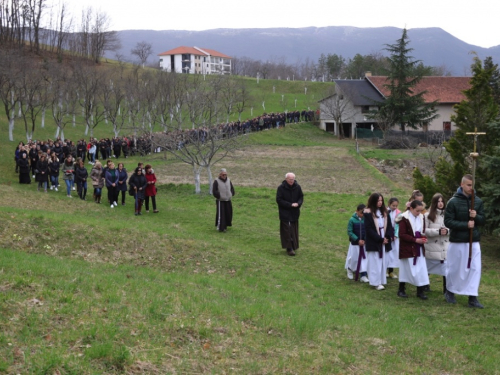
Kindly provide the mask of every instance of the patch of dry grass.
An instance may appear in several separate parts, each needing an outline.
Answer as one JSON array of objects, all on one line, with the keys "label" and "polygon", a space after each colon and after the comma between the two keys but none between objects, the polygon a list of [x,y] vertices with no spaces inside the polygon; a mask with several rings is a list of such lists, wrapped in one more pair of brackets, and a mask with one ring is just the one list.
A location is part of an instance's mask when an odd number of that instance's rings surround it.
[{"label": "patch of dry grass", "polygon": [[[359,163],[347,148],[339,148],[324,146],[306,146],[302,147],[280,146],[249,146],[235,153],[234,157],[228,158],[211,169],[214,179],[217,175],[219,168],[223,167],[227,169],[234,186],[276,188],[284,179],[285,172],[294,172],[298,181],[305,192],[325,192],[329,193],[365,195],[371,192],[381,192],[386,195],[395,189],[395,185],[370,178],[368,168]],[[159,162],[155,166],[155,173],[162,183],[183,183],[192,184],[194,180],[191,166],[178,162],[173,161],[166,164]],[[201,179],[201,184],[208,184],[208,176],[202,170]],[[374,168],[371,173],[376,172]]]}]

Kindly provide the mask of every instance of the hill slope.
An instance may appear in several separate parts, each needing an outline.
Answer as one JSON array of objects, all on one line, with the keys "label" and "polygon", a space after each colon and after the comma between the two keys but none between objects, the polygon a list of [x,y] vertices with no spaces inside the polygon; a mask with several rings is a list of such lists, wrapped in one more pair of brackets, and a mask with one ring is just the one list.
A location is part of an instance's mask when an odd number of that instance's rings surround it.
[{"label": "hill slope", "polygon": [[[214,49],[234,57],[248,56],[255,59],[264,60],[284,57],[288,63],[304,62],[307,58],[316,62],[321,54],[335,53],[348,58],[358,53],[363,55],[376,52],[382,52],[386,44],[391,44],[401,36],[401,29],[393,27],[367,28],[360,28],[344,26],[333,26],[329,27],[285,28],[249,29],[216,29],[201,31],[190,31],[168,30],[161,31],[145,30],[133,30],[117,31],[123,45],[121,52],[125,58],[133,59],[130,51],[139,41],[146,41],[152,44],[154,53],[149,62],[157,61],[157,54],[179,46],[196,46]],[[410,47],[414,49],[413,56],[428,65],[435,66],[445,65],[456,76],[468,75],[471,62],[470,52],[475,51],[481,59],[491,55],[495,61],[500,61],[500,47],[484,48],[468,44],[439,28],[418,28],[409,30],[408,34],[411,42]],[[114,53],[107,57],[114,58]]]}]

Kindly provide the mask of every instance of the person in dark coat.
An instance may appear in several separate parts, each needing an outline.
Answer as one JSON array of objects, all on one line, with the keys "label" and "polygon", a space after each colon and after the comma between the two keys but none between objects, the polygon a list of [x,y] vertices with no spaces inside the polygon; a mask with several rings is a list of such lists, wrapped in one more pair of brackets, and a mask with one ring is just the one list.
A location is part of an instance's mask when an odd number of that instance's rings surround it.
[{"label": "person in dark coat", "polygon": [[42,153],[39,160],[37,161],[36,168],[36,180],[38,183],[38,190],[39,192],[43,185],[43,189],[44,187],[44,192],[47,192],[47,186],[49,173],[47,155],[48,154]]},{"label": "person in dark coat", "polygon": [[128,175],[126,170],[124,167],[123,163],[118,163],[118,171],[117,169],[118,177],[118,185],[117,191],[118,189],[118,194],[117,199],[119,199],[119,195],[121,191],[121,204],[125,206],[125,197],[127,190],[127,183]]},{"label": "person in dark coat", "polygon": [[[457,304],[455,294],[468,296],[468,306],[472,308],[485,308],[478,300],[478,292],[480,284],[482,266],[481,261],[480,232],[478,227],[485,224],[485,216],[483,202],[476,194],[472,175],[467,174],[462,178],[460,187],[446,205],[444,220],[445,227],[450,229],[449,245],[447,253],[447,271],[445,299],[448,303]],[[473,196],[474,201],[472,205]]]},{"label": "person in dark coat", "polygon": [[31,177],[35,178],[35,172],[37,163],[39,159],[38,156],[38,151],[37,146],[34,142],[29,150],[30,166],[32,173],[33,176]]},{"label": "person in dark coat", "polygon": [[87,191],[87,186],[88,172],[84,164],[84,162],[82,158],[78,158],[76,165],[75,172],[75,181],[77,185],[77,189],[78,195],[82,200],[85,200]]},{"label": "person in dark coat", "polygon": [[135,215],[142,215],[141,211],[143,202],[145,197],[145,192],[147,185],[147,181],[145,177],[142,172],[142,167],[137,167],[132,175],[129,179],[128,183],[129,187],[135,198],[136,203],[135,206]]},{"label": "person in dark coat", "polygon": [[233,209],[231,200],[235,193],[234,188],[230,180],[227,176],[227,169],[222,168],[217,179],[213,183],[212,193],[216,199],[216,215],[215,226],[219,232],[226,232],[228,226],[232,226]]},{"label": "person in dark coat", "polygon": [[108,169],[104,173],[106,186],[108,190],[108,200],[110,204],[110,208],[113,208],[117,206],[118,192],[118,171],[115,167],[114,162],[108,162]]},{"label": "person in dark coat", "polygon": [[300,208],[303,203],[303,193],[300,185],[296,182],[294,173],[287,173],[284,180],[277,190],[276,201],[279,207],[280,229],[280,233],[282,248],[286,249],[288,255],[295,256],[295,252],[299,247],[299,224]]},{"label": "person in dark coat", "polygon": [[58,181],[59,176],[60,172],[60,167],[61,165],[57,156],[55,152],[53,150],[52,153],[48,161],[49,161],[49,175],[50,177],[51,185],[50,189],[53,190],[58,191],[59,182]]},{"label": "person in dark coat", "polygon": [[367,267],[369,284],[375,287],[376,290],[385,290],[384,286],[387,282],[386,276],[387,264],[386,252],[392,250],[391,240],[394,236],[394,232],[391,220],[387,212],[387,209],[382,195],[378,193],[372,193],[369,198],[367,203],[367,207],[364,212],[364,217],[366,236],[365,248],[367,253]]},{"label": "person in dark coat", "polygon": [[25,151],[24,153],[21,153],[21,156],[18,161],[19,169],[19,183],[22,184],[29,184],[31,183],[30,172],[30,166],[29,162],[28,155]]}]

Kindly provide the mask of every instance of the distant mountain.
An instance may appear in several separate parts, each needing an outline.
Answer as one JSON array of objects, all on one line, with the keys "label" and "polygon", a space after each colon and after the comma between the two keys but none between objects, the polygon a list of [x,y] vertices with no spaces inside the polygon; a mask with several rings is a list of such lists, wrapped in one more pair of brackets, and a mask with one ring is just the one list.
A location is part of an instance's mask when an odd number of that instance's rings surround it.
[{"label": "distant mountain", "polygon": [[[259,60],[265,60],[284,57],[287,63],[293,64],[299,61],[303,62],[308,58],[316,62],[321,54],[336,53],[348,59],[358,53],[364,55],[376,52],[387,54],[384,50],[386,44],[392,44],[401,37],[402,30],[394,27],[362,28],[343,26],[332,26],[330,27],[242,29],[215,29],[203,31],[190,31],[168,30],[163,31],[143,30],[131,30],[117,31],[122,43],[122,48],[119,52],[126,60],[133,61],[134,57],[129,53],[138,42],[146,41],[152,44],[154,53],[149,59],[149,63],[156,61],[158,54],[179,46],[195,46],[213,49],[233,57],[249,57]],[[472,62],[471,51],[475,51],[481,59],[491,56],[496,63],[500,62],[500,46],[485,48],[468,44],[439,28],[417,28],[408,30],[408,34],[413,57],[423,61],[424,65],[438,66],[445,65],[452,74],[459,76],[470,75],[470,66]],[[106,57],[115,59],[115,53],[110,53]]]}]

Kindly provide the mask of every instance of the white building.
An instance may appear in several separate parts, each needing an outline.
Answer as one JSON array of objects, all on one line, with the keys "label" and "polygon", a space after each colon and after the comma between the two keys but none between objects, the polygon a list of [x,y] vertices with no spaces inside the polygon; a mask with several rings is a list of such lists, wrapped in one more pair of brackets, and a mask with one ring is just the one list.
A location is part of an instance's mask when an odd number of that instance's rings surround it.
[{"label": "white building", "polygon": [[196,47],[188,47],[182,46],[159,54],[159,60],[160,68],[172,72],[198,74],[231,74],[231,57],[214,50],[210,49]]}]

